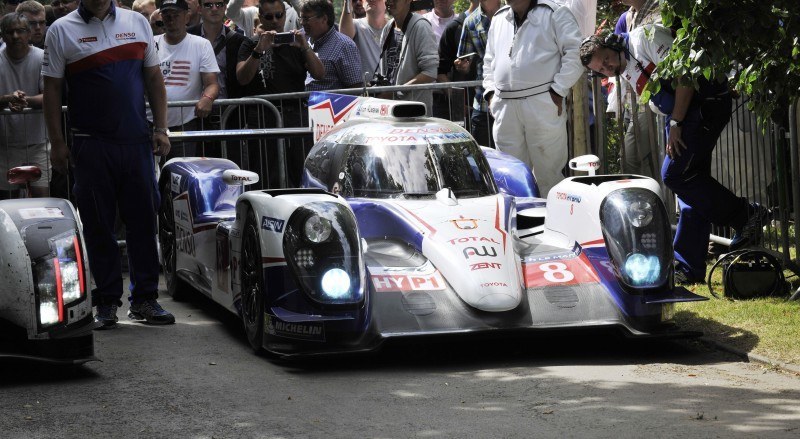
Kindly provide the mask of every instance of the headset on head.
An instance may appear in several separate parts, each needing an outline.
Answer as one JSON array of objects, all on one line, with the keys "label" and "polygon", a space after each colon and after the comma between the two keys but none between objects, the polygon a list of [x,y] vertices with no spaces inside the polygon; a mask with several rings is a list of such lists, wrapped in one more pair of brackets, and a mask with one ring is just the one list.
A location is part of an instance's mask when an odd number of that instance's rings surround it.
[{"label": "headset on head", "polygon": [[[603,37],[594,35],[589,36],[583,40],[580,47],[582,49],[585,44],[596,44],[601,47],[610,49],[616,52],[629,54],[625,39],[622,35],[610,33]],[[604,75],[594,72],[589,73],[593,76],[605,77]]]},{"label": "headset on head", "polygon": [[625,40],[623,36],[618,34],[610,33],[604,37],[598,36],[593,35],[586,38],[582,41],[581,46],[590,42],[599,43],[600,46],[606,48],[619,52],[627,51]]}]

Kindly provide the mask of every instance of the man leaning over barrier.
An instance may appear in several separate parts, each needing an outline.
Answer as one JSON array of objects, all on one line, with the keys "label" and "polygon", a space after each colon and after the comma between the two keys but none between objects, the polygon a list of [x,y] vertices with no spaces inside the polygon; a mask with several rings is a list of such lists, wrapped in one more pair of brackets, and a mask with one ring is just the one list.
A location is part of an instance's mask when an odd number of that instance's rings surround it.
[{"label": "man leaning over barrier", "polygon": [[[731,116],[731,97],[726,79],[720,82],[700,78],[698,91],[689,85],[673,88],[669,79],[662,79],[660,92],[651,96],[651,102],[668,117],[666,155],[661,171],[664,183],[678,196],[681,213],[674,242],[676,262],[676,281],[683,283],[703,282],[705,278],[707,245],[712,224],[733,227],[736,232],[731,244],[731,250],[757,243],[761,239],[762,224],[767,218],[767,210],[755,203],[751,204],[744,198],[738,197],[711,176],[711,157],[720,135]],[[603,40],[597,37],[589,37],[582,43],[580,56],[583,64],[595,72],[608,76],[621,75],[640,96],[657,64],[666,57],[673,42],[671,30],[658,25],[649,25],[633,30],[626,39],[614,35]]]}]

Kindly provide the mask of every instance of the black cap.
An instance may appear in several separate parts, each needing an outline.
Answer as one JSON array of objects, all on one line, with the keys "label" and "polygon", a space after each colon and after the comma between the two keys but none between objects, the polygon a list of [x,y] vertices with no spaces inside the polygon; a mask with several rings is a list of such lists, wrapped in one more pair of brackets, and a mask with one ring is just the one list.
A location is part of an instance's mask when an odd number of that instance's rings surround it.
[{"label": "black cap", "polygon": [[159,9],[162,11],[171,10],[177,10],[188,11],[188,5],[186,0],[162,0],[161,5]]}]

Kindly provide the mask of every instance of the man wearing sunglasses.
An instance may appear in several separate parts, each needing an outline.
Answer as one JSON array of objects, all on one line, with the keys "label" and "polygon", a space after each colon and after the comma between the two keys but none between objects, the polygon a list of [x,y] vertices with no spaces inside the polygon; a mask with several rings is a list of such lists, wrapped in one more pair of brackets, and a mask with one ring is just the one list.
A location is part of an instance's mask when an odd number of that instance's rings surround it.
[{"label": "man wearing sunglasses", "polygon": [[[227,6],[227,17],[231,19],[244,33],[249,38],[255,34],[256,23],[259,13],[259,0],[230,0]],[[284,1],[284,5],[286,17],[284,21],[284,26],[282,31],[286,32],[291,31],[296,29],[300,29],[300,25],[297,11],[288,2]]]},{"label": "man wearing sunglasses", "polygon": [[[326,73],[322,63],[299,30],[293,30],[294,41],[289,44],[275,44],[275,36],[285,29],[286,11],[285,3],[280,0],[261,0],[259,7],[260,26],[256,30],[255,36],[246,40],[242,45],[239,51],[236,75],[239,82],[244,88],[247,96],[305,91],[305,78],[308,74],[317,79],[322,79]],[[299,139],[291,139],[287,151],[287,167],[292,185],[299,185],[304,155]],[[300,127],[302,122],[302,108],[295,102],[295,106],[288,101],[275,103],[281,113],[285,127]],[[265,112],[256,108],[247,108],[247,124],[251,127],[275,127],[275,121],[271,112]],[[277,177],[277,172],[269,172],[269,178]],[[267,153],[274,152],[276,148],[268,148]],[[268,157],[268,162],[274,163],[275,158]],[[278,182],[270,181],[271,186]]]},{"label": "man wearing sunglasses", "polygon": [[224,0],[199,0],[201,23],[188,28],[188,34],[198,35],[208,40],[212,46],[220,72],[218,76],[219,92],[219,99],[243,97],[241,88],[236,78],[236,63],[240,47],[246,38],[242,35],[225,26],[225,20],[226,4]]},{"label": "man wearing sunglasses", "polygon": [[47,29],[47,24],[45,10],[44,6],[36,0],[27,0],[17,5],[16,12],[23,15],[27,20],[31,30],[30,35],[30,44],[38,48],[44,48],[44,41]]}]

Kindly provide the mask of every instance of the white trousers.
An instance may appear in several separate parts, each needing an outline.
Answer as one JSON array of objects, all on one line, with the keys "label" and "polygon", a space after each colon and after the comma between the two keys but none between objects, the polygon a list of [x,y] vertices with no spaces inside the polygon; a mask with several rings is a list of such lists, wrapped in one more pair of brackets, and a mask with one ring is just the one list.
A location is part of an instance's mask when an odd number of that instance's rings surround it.
[{"label": "white trousers", "polygon": [[564,178],[562,171],[568,160],[568,140],[566,126],[566,107],[559,117],[558,108],[552,101],[549,93],[545,93],[522,99],[503,99],[496,96],[492,98],[489,108],[495,120],[493,131],[496,146],[498,150],[510,154],[530,166],[536,179],[541,197],[546,198],[549,191],[553,186]]}]

